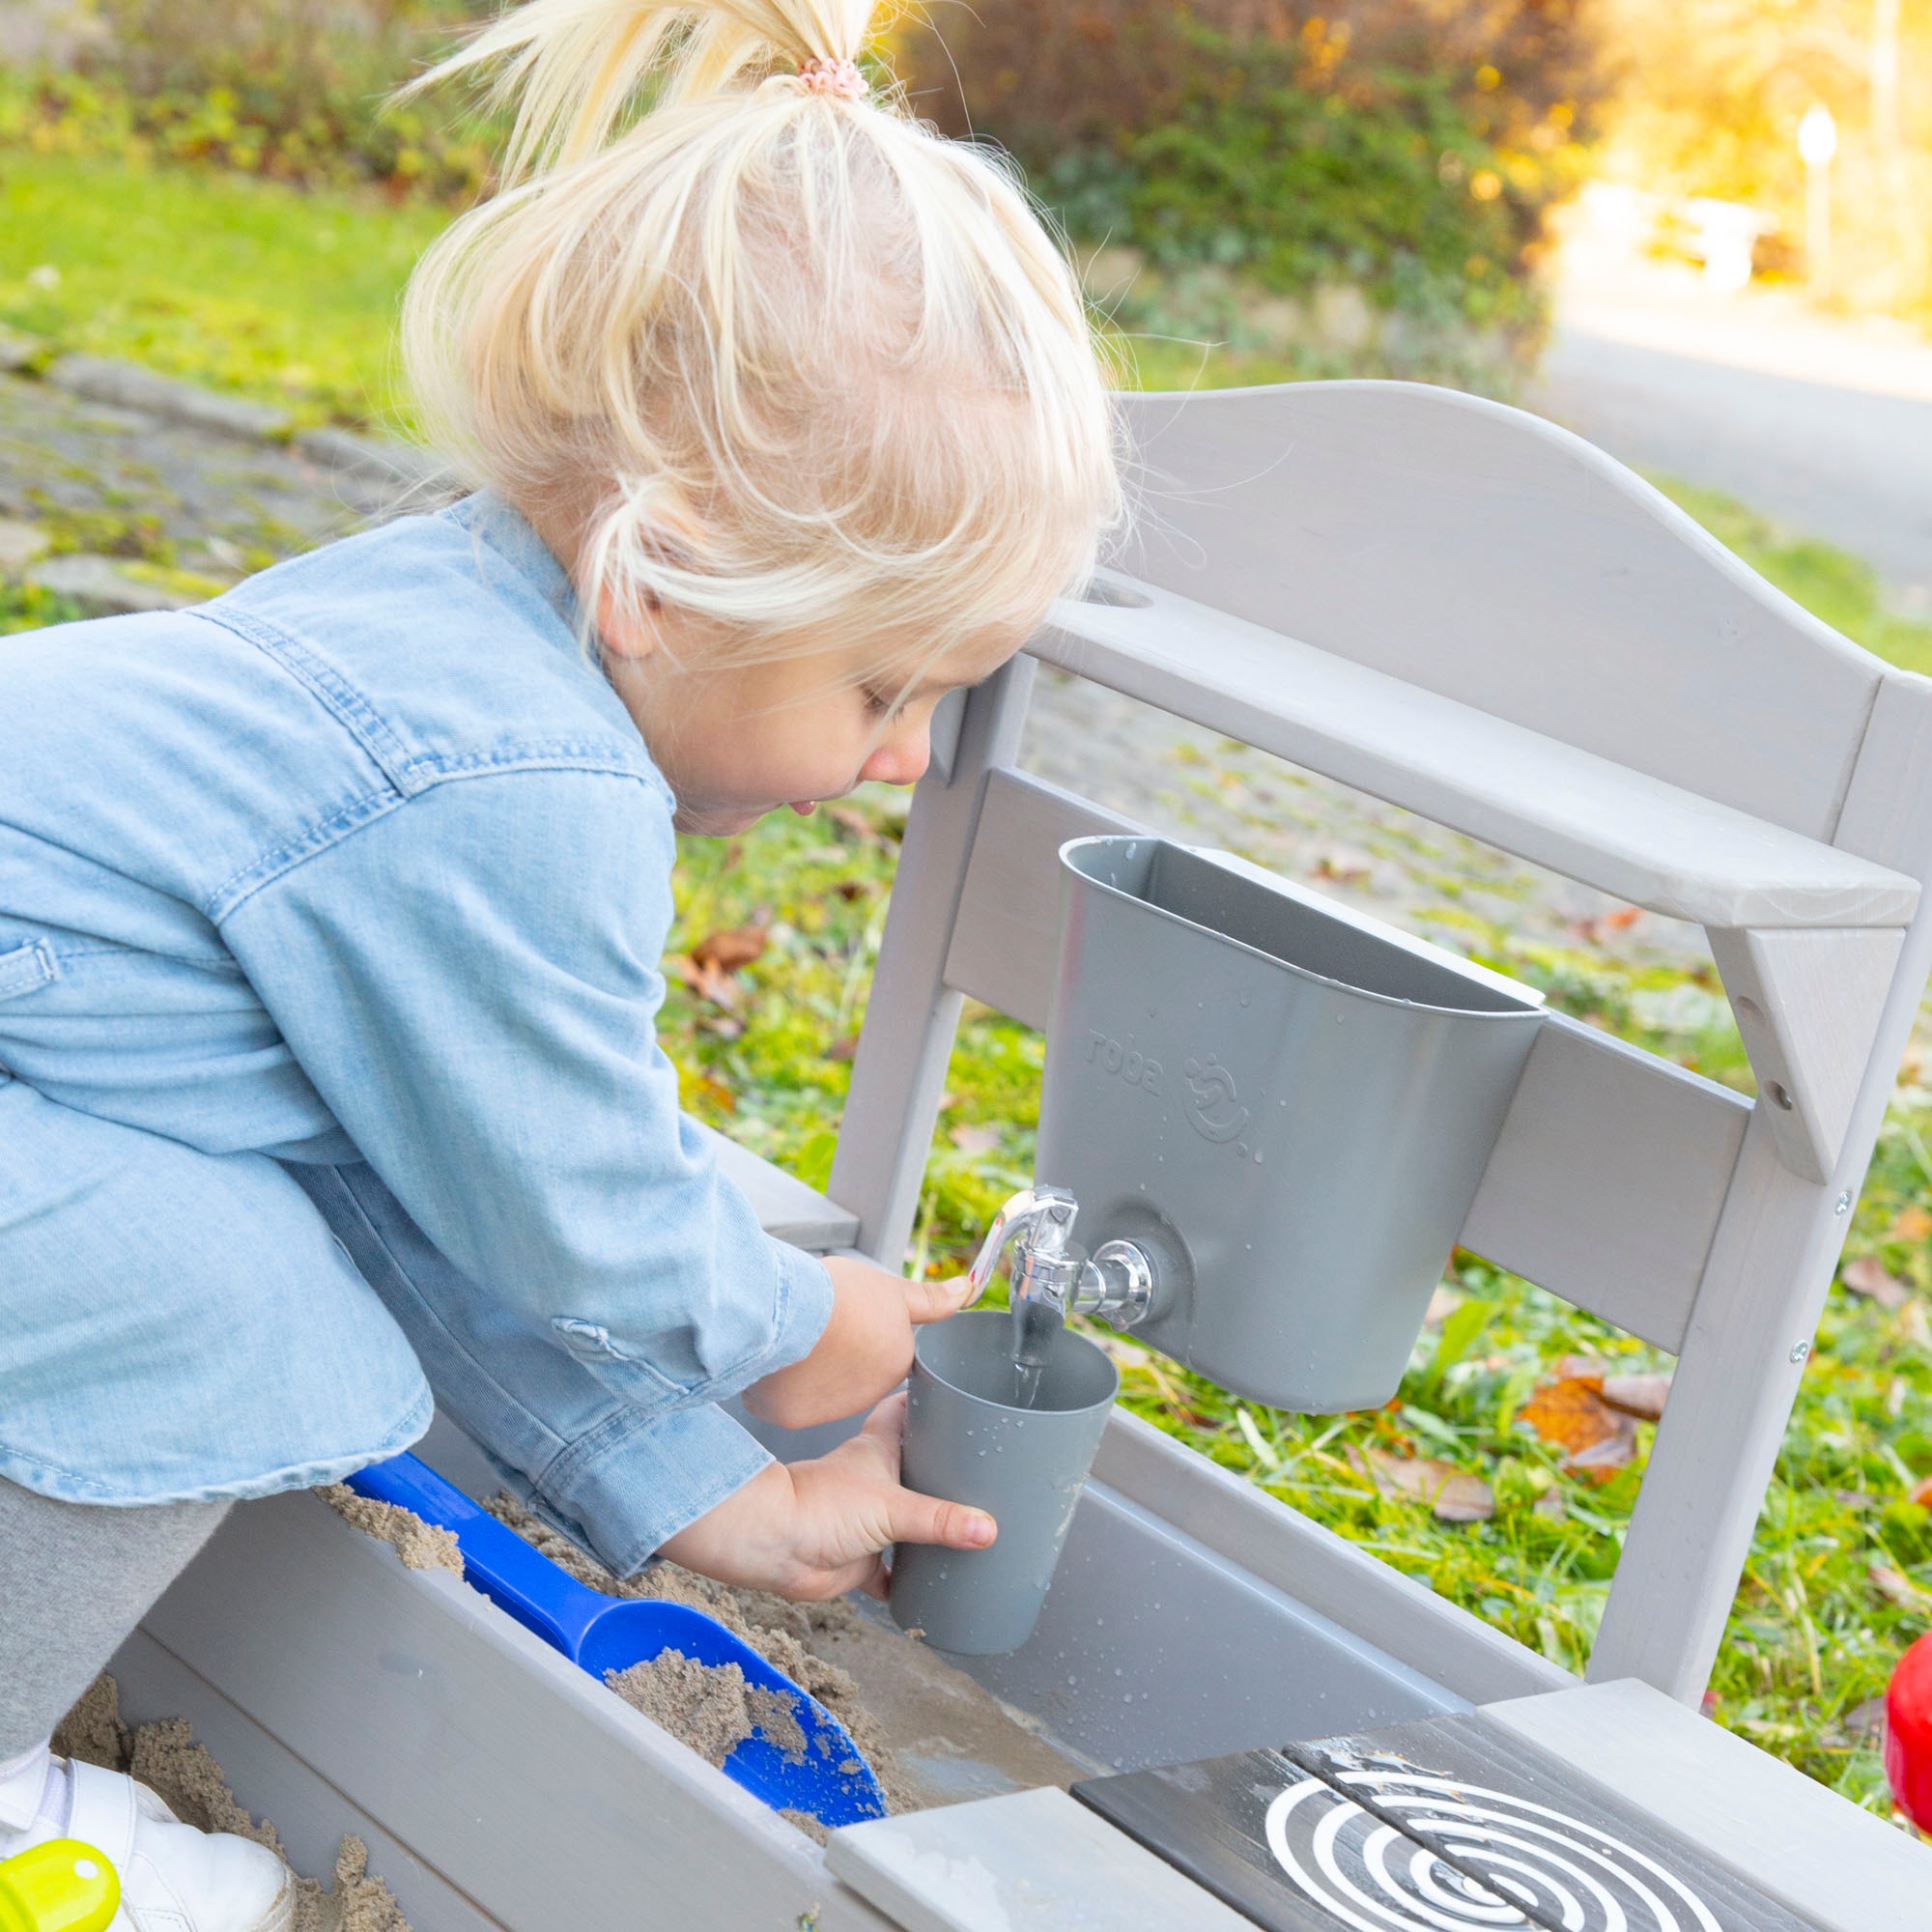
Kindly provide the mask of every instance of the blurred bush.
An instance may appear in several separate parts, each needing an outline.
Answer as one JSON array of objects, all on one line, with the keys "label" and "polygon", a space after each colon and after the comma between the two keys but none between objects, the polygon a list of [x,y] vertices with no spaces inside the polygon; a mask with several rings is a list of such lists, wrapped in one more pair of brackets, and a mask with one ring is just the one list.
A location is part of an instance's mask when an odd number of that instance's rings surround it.
[{"label": "blurred bush", "polygon": [[992,139],[1012,151],[1070,234],[1091,252],[1090,284],[1126,327],[1207,331],[1325,373],[1326,365],[1417,373],[1533,345],[1543,323],[1533,280],[1547,209],[1579,179],[1583,140],[1602,86],[1578,0],[1379,0],[1299,14],[1279,0],[980,0],[972,10],[949,8],[905,37],[909,85],[920,110],[953,133]]},{"label": "blurred bush", "polygon": [[207,163],[306,185],[375,182],[394,192],[468,198],[489,179],[492,128],[442,99],[385,109],[385,95],[444,45],[473,9],[452,0],[96,0],[92,33],[75,40],[64,66],[10,71],[0,77],[0,137],[52,153],[84,153]]},{"label": "blurred bush", "polygon": [[[1348,0],[1324,14],[1299,14],[1278,0],[980,0],[898,31],[895,49],[914,106],[951,132],[993,140],[1010,151],[1088,260],[1088,286],[1122,330],[1153,338],[1204,339],[1282,361],[1263,374],[1422,374],[1502,391],[1542,330],[1533,278],[1547,207],[1575,183],[1597,83],[1577,0]],[[465,200],[489,186],[494,129],[458,99],[384,106],[390,90],[448,43],[478,0],[92,0],[93,35],[79,37],[66,66],[0,74],[0,138],[53,152],[201,162],[306,185],[376,183],[393,194]]]}]

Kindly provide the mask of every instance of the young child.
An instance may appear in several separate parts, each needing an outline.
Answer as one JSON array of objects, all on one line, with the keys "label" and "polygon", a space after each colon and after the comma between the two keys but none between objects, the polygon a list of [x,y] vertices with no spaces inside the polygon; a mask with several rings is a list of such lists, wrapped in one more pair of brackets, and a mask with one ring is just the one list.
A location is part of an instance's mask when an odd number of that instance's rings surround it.
[{"label": "young child", "polygon": [[419,1437],[437,1395],[544,1513],[625,1573],[660,1550],[713,1576],[810,1598],[882,1583],[881,1550],[895,1540],[982,1546],[994,1524],[899,1487],[895,1407],[820,1462],[776,1465],[718,1405],[737,1393],[763,1418],[799,1427],[880,1404],[908,1368],[913,1327],[957,1307],[958,1284],[914,1284],[854,1259],[821,1263],[766,1238],[677,1110],[675,1075],[654,1040],[675,829],[729,834],[773,809],[920,777],[937,699],[994,671],[1085,570],[1118,497],[1110,412],[1073,279],[1018,191],[984,155],[939,139],[867,88],[863,0],[537,0],[485,33],[451,68],[493,63],[518,110],[503,191],[452,227],[418,269],[404,317],[408,370],[431,430],[476,494],[270,570],[196,611],[65,626],[0,646],[0,1857],[71,1832],[116,1861],[133,1932],[275,1932],[291,1916],[287,1873],[260,1847],[184,1827],[129,1779],[49,1757],[52,1726],[236,1500],[333,1480]]}]

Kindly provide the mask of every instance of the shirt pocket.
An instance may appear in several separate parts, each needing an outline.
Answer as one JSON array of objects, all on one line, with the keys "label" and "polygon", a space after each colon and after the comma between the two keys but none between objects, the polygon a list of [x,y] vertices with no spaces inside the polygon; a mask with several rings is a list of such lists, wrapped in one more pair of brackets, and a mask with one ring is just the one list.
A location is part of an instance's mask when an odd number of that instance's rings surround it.
[{"label": "shirt pocket", "polygon": [[53,982],[61,976],[52,948],[44,940],[34,940],[0,954],[0,1002],[23,996]]}]

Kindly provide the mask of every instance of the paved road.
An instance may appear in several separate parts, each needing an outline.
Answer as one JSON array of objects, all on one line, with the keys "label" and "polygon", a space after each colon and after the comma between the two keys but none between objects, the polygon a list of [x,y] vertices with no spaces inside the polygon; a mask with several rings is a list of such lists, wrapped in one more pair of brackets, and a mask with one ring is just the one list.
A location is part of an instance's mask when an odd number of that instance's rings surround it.
[{"label": "paved road", "polygon": [[1531,404],[1628,463],[1727,492],[1801,532],[1825,538],[1872,563],[1900,609],[1932,613],[1932,349],[1821,323],[1771,319],[1742,303],[1732,310],[1641,310],[1584,305],[1558,328]]}]

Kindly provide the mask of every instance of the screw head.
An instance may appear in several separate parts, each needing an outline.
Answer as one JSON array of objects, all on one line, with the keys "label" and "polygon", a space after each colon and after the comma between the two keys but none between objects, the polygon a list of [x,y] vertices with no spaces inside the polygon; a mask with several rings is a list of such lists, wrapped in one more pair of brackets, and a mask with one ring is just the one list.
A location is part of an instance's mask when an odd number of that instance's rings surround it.
[{"label": "screw head", "polygon": [[1843,1216],[1849,1212],[1852,1205],[1853,1197],[1851,1191],[1847,1190],[1840,1193],[1834,1204],[1834,1215]]},{"label": "screw head", "polygon": [[1789,1361],[1794,1364],[1802,1364],[1807,1359],[1811,1350],[1810,1341],[1801,1340],[1793,1345],[1789,1352]]}]

